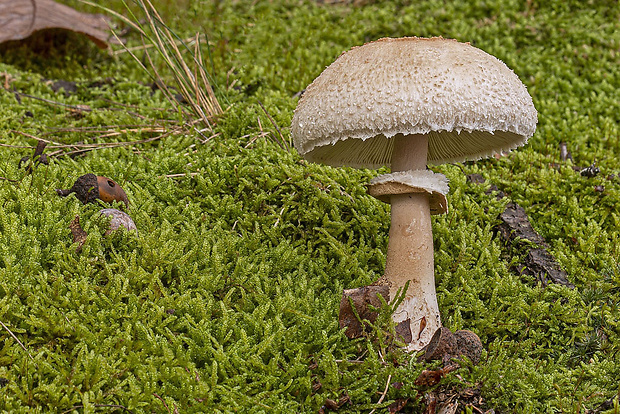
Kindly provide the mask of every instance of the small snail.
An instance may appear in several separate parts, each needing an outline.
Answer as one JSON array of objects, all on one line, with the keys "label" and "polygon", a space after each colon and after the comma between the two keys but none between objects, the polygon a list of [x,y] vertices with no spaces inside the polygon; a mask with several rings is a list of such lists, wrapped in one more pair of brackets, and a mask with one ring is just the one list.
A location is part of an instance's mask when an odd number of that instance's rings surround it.
[{"label": "small snail", "polygon": [[85,204],[99,199],[107,203],[111,203],[115,201],[123,202],[127,207],[129,203],[127,196],[123,189],[114,181],[108,178],[90,173],[81,176],[77,179],[74,185],[69,189],[59,189],[55,191],[61,196],[67,196],[72,193],[75,193],[76,197]]}]

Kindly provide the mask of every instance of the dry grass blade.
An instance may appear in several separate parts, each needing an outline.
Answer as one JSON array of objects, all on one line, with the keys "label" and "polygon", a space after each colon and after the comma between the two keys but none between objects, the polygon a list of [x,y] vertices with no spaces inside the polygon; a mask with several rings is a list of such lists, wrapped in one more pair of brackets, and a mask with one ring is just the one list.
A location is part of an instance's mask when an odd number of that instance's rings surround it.
[{"label": "dry grass blade", "polygon": [[[275,121],[271,115],[270,115],[260,100],[258,102],[263,111],[270,121],[278,133],[278,137],[274,136],[273,141],[283,149],[290,152],[290,144],[284,137],[280,129]],[[260,125],[260,118],[259,120],[259,127]],[[262,126],[261,129],[262,131]]]},{"label": "dry grass blade", "polygon": [[[82,143],[64,144],[49,140],[16,130],[11,130],[11,132],[49,144],[47,148],[56,150],[48,154],[49,157],[71,156],[98,149],[124,147],[153,142],[164,138],[171,135],[177,134],[182,132],[182,127],[167,128],[165,127],[154,127],[120,128],[112,126],[106,130],[102,129],[90,131],[100,134],[96,138],[98,139],[121,135],[129,133],[157,133],[158,135],[152,137],[139,140],[129,141],[90,143]],[[0,146],[15,148],[33,148],[29,146],[20,146],[16,145],[0,144]]]},{"label": "dry grass blade", "polygon": [[[147,49],[151,49],[155,47],[154,45],[150,44],[144,44],[146,45],[128,47],[114,51],[112,54],[115,55],[120,55],[126,53],[143,51]],[[193,36],[192,37],[186,38],[175,42],[178,46],[184,43],[187,45],[193,45],[197,37]],[[201,39],[205,37],[204,35],[200,35]]]},{"label": "dry grass blade", "polygon": [[49,104],[61,107],[73,112],[90,112],[93,110],[89,106],[85,105],[70,105],[55,101],[47,99],[42,98],[28,94],[19,92],[13,92],[17,95],[28,98],[40,101]]}]

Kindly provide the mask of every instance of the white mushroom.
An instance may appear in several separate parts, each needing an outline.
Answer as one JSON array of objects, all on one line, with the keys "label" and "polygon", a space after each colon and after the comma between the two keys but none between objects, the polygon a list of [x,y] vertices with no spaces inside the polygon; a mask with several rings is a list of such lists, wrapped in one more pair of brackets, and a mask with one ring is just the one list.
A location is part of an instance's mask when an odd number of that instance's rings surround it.
[{"label": "white mushroom", "polygon": [[296,149],[308,160],[335,166],[344,165],[369,168],[390,166],[393,173],[374,179],[369,186],[369,194],[391,203],[392,215],[384,280],[390,287],[390,298],[410,282],[404,301],[394,314],[395,322],[409,325],[411,332],[408,350],[418,350],[424,347],[441,324],[435,291],[432,231],[430,214],[448,211],[445,196],[449,189],[445,176],[425,170],[427,165],[478,159],[522,146],[535,131],[538,116],[530,96],[518,77],[500,60],[468,44],[441,38],[386,38],[354,48],[344,53],[309,85],[299,102],[292,121],[292,135]]}]

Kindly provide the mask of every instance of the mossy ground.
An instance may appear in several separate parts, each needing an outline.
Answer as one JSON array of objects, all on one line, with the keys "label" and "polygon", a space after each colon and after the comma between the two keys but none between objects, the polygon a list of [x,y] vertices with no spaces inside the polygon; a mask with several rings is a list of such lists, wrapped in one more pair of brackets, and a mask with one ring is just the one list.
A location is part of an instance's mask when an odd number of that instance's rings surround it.
[{"label": "mossy ground", "polygon": [[[259,104],[260,100],[288,140],[288,128],[299,92],[344,50],[384,36],[441,36],[468,41],[508,63],[528,87],[539,113],[538,130],[527,146],[503,158],[433,168],[450,178],[449,214],[434,218],[437,291],[444,324],[452,329],[471,329],[481,337],[485,350],[480,366],[461,369],[443,382],[480,389],[486,407],[501,412],[619,412],[610,401],[620,393],[620,211],[620,10],[617,1],[406,1],[324,5],[308,1],[190,1],[155,3],[166,20],[182,37],[204,32],[210,40],[209,62],[222,106],[227,108],[206,144],[198,134],[173,135],[149,143],[90,151],[78,158],[55,158],[29,176],[16,165],[31,149],[2,146],[0,165],[0,319],[22,344],[0,328],[0,409],[11,412],[93,412],[98,410],[144,412],[317,412],[326,400],[350,396],[340,412],[386,412],[386,406],[398,398],[410,398],[408,411],[422,412],[424,390],[412,383],[424,367],[398,351],[382,354],[381,341],[347,340],[338,326],[337,313],[342,289],[370,284],[383,273],[390,208],[366,195],[364,185],[378,171],[331,168],[304,162],[295,152],[282,150],[260,131],[278,134]],[[25,45],[1,47],[0,80],[9,89],[0,91],[0,143],[15,146],[32,146],[37,142],[22,132],[61,143],[133,141],[154,136],[141,128],[110,137],[57,129],[133,125],[162,125],[181,118],[127,54],[111,57],[75,34],[49,41],[41,37]],[[467,182],[466,174],[480,173],[523,207],[576,288],[540,285],[509,270],[518,257],[511,257],[492,230],[507,201],[485,193],[488,187]],[[78,176],[91,172],[112,178],[124,187],[132,203],[129,209],[140,235],[121,233],[105,238],[106,222],[96,215],[100,207],[57,196],[54,189],[70,187]],[[68,225],[77,214],[89,236],[78,254]],[[13,91],[70,105],[89,105],[92,111],[74,111],[22,95],[17,99]],[[572,167],[595,163],[602,172],[594,178],[581,177]],[[53,92],[51,81],[77,81],[75,93]],[[574,161],[561,162],[559,142],[567,142]],[[388,380],[391,384],[382,403],[376,406]],[[129,45],[140,45],[138,37],[128,34]],[[123,12],[121,0],[107,4]],[[360,357],[363,363],[342,362]]]}]

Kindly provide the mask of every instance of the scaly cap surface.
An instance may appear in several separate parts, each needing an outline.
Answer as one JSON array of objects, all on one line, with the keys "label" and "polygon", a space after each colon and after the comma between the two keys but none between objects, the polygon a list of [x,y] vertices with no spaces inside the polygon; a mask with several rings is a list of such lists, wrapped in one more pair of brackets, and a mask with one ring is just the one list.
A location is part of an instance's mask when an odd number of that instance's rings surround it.
[{"label": "scaly cap surface", "polygon": [[537,121],[537,112],[525,87],[514,72],[498,59],[468,44],[441,38],[415,38],[385,38],[354,48],[344,53],[309,85],[299,102],[292,121],[292,135],[296,149],[308,160],[336,166],[344,165],[374,168],[391,164],[393,137],[397,134],[429,134],[428,163],[433,164],[462,161],[482,158],[523,145],[534,133]]}]

